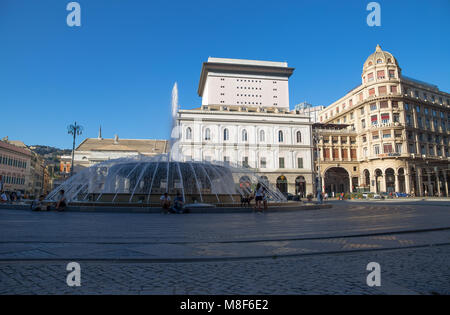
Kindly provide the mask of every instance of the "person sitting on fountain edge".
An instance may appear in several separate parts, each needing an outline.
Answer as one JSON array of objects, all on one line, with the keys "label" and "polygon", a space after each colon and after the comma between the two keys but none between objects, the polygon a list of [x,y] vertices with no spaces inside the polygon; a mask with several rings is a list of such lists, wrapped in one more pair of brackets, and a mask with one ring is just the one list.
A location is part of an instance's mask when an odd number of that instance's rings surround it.
[{"label": "person sitting on fountain edge", "polygon": [[179,192],[177,192],[177,195],[174,200],[173,210],[177,213],[181,213],[180,214],[184,213],[184,202],[183,198]]},{"label": "person sitting on fountain edge", "polygon": [[167,214],[168,213],[170,208],[171,202],[170,195],[169,197],[167,192],[160,197],[160,202],[163,209],[163,213]]}]

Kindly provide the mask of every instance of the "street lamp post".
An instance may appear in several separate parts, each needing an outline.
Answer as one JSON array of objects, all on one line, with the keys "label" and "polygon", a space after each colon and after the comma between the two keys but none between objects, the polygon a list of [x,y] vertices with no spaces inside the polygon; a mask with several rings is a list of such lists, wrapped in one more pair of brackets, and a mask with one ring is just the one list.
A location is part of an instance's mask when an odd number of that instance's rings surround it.
[{"label": "street lamp post", "polygon": [[74,166],[74,154],[76,138],[77,135],[81,135],[83,130],[83,127],[79,125],[78,126],[76,122],[75,123],[70,125],[67,127],[68,131],[68,135],[69,134],[73,135],[73,147],[72,154],[71,165],[70,176],[74,175],[73,174]]},{"label": "street lamp post", "polygon": [[317,199],[320,200],[321,200],[320,195],[322,191],[322,179],[321,175],[320,156],[320,150],[319,143],[323,138],[323,136],[318,136],[320,135],[316,134],[314,136],[315,146],[316,144],[317,159],[318,167],[317,174],[318,172],[317,183]]}]

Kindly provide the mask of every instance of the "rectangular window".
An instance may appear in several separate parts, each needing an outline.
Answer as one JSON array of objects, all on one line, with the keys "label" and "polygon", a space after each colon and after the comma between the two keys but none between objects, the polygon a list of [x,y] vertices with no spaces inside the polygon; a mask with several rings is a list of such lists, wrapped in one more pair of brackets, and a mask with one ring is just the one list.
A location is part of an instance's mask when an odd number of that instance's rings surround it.
[{"label": "rectangular window", "polygon": [[334,148],[333,151],[333,159],[338,159],[339,157],[339,149]]},{"label": "rectangular window", "polygon": [[392,101],[392,108],[397,109],[398,107],[398,101]]},{"label": "rectangular window", "polygon": [[350,151],[352,161],[353,160],[357,159],[357,154],[356,149],[351,149]]},{"label": "rectangular window", "polygon": [[249,157],[243,157],[243,159],[242,163],[243,167],[247,168],[249,167],[248,158]]},{"label": "rectangular window", "polygon": [[385,74],[384,70],[381,70],[377,71],[377,78],[379,79],[383,79],[385,78]]},{"label": "rectangular window", "polygon": [[385,154],[392,153],[393,153],[393,149],[392,144],[385,144],[384,143],[383,148]]},{"label": "rectangular window", "polygon": [[395,70],[389,70],[389,77],[391,78],[395,78]]},{"label": "rectangular window", "polygon": [[373,73],[369,73],[368,76],[368,80],[369,82],[374,80],[374,76]]},{"label": "rectangular window", "polygon": [[375,90],[376,89],[372,88],[370,89],[369,90],[369,96],[374,96],[375,94]]},{"label": "rectangular window", "polygon": [[406,124],[410,126],[412,125],[411,115],[406,115]]},{"label": "rectangular window", "polygon": [[279,160],[279,168],[285,168],[285,159],[282,157],[280,157]]},{"label": "rectangular window", "polygon": [[386,124],[390,122],[390,114],[388,113],[382,113],[381,115],[381,119],[382,123],[385,123]]},{"label": "rectangular window", "polygon": [[303,158],[298,158],[297,161],[297,165],[299,169],[303,169]]},{"label": "rectangular window", "polygon": [[267,162],[266,164],[266,159],[264,156],[262,159],[261,157],[260,164],[260,168],[266,168]]},{"label": "rectangular window", "polygon": [[389,130],[388,132],[383,132],[383,138],[391,138],[391,134]]},{"label": "rectangular window", "polygon": [[393,121],[399,123],[400,122],[400,118],[399,114],[393,114]]},{"label": "rectangular window", "polygon": [[384,109],[382,108],[388,108],[389,106],[388,105],[388,101],[384,101],[380,102],[380,108]]},{"label": "rectangular window", "polygon": [[373,125],[377,125],[378,123],[378,115],[374,115],[372,116],[371,117],[371,124]]},{"label": "rectangular window", "polygon": [[392,93],[396,94],[397,92],[397,86],[393,85],[392,87],[391,85],[391,93]]},{"label": "rectangular window", "polygon": [[378,140],[379,139],[379,135],[378,130],[377,132],[373,132],[372,135],[372,139],[374,140]]},{"label": "rectangular window", "polygon": [[387,94],[387,91],[386,86],[380,86],[379,88],[378,86],[378,91],[379,95],[383,95]]},{"label": "rectangular window", "polygon": [[375,103],[371,104],[370,105],[370,110],[373,111],[377,109],[377,104]]},{"label": "rectangular window", "polygon": [[344,159],[348,159],[348,150],[346,149],[342,149],[341,152],[342,158]]}]

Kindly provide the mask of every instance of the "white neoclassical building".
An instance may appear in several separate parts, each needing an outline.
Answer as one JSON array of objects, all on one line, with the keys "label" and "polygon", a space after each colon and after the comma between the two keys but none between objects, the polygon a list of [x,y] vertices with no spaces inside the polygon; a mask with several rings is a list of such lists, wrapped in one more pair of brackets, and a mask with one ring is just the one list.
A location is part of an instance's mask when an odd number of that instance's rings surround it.
[{"label": "white neoclassical building", "polygon": [[295,69],[288,67],[287,63],[228,59],[209,58],[208,62],[203,64],[198,93],[202,98],[202,107],[190,110],[178,110],[178,124],[181,130],[181,138],[178,144],[184,160],[216,161],[240,165],[251,168],[266,178],[282,192],[305,195],[313,192],[312,123],[309,117],[289,110],[289,97],[288,80]]}]

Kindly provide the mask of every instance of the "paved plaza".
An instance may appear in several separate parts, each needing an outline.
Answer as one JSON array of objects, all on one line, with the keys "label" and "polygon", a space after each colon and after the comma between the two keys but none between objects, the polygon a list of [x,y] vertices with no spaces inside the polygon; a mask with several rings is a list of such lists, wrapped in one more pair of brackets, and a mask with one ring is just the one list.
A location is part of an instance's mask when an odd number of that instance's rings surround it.
[{"label": "paved plaza", "polygon": [[[260,214],[250,213],[228,214],[198,214],[180,215],[108,213],[50,212],[38,213],[20,210],[0,210],[0,294],[273,294],[450,294],[450,202],[440,201],[333,202],[332,209]],[[366,285],[366,265],[374,261],[381,265],[382,287],[371,288]],[[66,265],[73,261],[81,264],[81,287],[68,287],[66,283]]]}]

